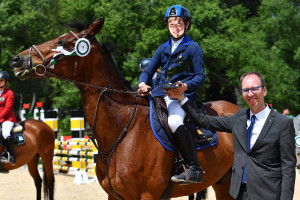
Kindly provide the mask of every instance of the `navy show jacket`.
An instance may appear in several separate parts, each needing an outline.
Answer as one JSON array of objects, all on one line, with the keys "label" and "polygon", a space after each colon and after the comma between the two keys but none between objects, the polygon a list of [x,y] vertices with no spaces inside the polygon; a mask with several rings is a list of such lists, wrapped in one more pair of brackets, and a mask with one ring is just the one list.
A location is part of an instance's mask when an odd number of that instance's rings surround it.
[{"label": "navy show jacket", "polygon": [[[151,85],[152,78],[157,69],[161,66],[161,76],[159,84],[164,84],[169,82],[166,79],[167,73],[168,70],[179,66],[178,59],[182,59],[185,60],[190,59],[194,63],[188,66],[189,69],[176,74],[171,77],[170,82],[175,84],[177,81],[181,81],[187,84],[188,90],[184,93],[191,101],[195,101],[195,92],[196,88],[204,83],[206,76],[204,70],[203,52],[199,45],[188,37],[188,35],[185,35],[184,39],[178,46],[172,54],[171,51],[171,38],[165,43],[160,45],[154,54],[149,64],[141,75],[139,79],[139,83],[144,82],[148,85]],[[157,87],[155,87],[152,92],[152,97],[161,96],[167,93]]]}]

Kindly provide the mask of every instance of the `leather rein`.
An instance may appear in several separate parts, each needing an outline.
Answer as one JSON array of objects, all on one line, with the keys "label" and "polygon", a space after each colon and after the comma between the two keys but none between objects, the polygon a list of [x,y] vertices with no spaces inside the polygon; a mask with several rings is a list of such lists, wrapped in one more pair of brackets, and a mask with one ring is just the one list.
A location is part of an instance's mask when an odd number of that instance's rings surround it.
[{"label": "leather rein", "polygon": [[[29,59],[30,71],[34,70],[37,75],[42,77],[46,77],[46,75],[52,76],[64,81],[69,82],[90,88],[98,89],[100,91],[95,110],[92,127],[90,129],[92,133],[88,135],[93,143],[97,149],[99,154],[101,157],[103,163],[104,163],[107,176],[110,187],[115,195],[120,199],[124,200],[124,198],[117,193],[114,189],[111,182],[109,174],[109,169],[108,167],[110,163],[112,157],[118,145],[122,140],[126,134],[130,125],[134,118],[137,108],[137,98],[136,100],[134,109],[128,122],[122,132],[114,143],[105,151],[100,148],[97,144],[94,130],[96,118],[101,98],[105,92],[117,93],[130,94],[137,94],[137,92],[131,91],[121,90],[104,87],[99,86],[75,80],[76,75],[77,63],[77,57],[76,57],[74,66],[75,66],[73,75],[73,79],[57,75],[46,70],[51,66],[50,59],[52,58],[46,59],[36,45],[32,45],[29,50]],[[43,64],[39,64],[33,67],[32,60],[32,49],[37,53],[41,60],[42,60]],[[80,39],[73,31],[68,32],[77,40]],[[38,73],[40,67],[43,73]],[[95,37],[88,39],[90,40],[95,39]],[[65,56],[61,56],[59,59],[63,58]],[[108,160],[107,158],[108,155]]]}]

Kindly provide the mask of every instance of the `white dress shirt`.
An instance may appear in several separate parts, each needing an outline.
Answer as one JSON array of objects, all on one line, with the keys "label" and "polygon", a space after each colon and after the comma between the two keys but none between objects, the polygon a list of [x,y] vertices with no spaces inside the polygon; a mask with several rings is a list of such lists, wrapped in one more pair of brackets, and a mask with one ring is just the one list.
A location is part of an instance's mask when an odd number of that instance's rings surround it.
[{"label": "white dress shirt", "polygon": [[[271,110],[267,104],[266,105],[265,109],[260,112],[254,115],[256,116],[256,117],[254,125],[251,136],[250,146],[250,150],[252,148],[256,141],[264,125],[269,114]],[[249,127],[251,122],[250,120],[253,114],[250,110],[250,117],[247,121],[247,128]]]},{"label": "white dress shirt", "polygon": [[172,38],[171,43],[172,47],[171,52],[172,54],[178,46],[183,40],[184,37],[182,37],[182,38],[176,41],[175,42]]}]

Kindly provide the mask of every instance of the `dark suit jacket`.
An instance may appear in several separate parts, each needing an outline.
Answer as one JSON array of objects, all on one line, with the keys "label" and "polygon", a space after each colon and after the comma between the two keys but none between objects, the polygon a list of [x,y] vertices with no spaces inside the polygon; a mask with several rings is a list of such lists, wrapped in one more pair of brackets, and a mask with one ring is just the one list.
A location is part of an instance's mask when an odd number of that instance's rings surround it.
[{"label": "dark suit jacket", "polygon": [[266,121],[256,142],[250,151],[247,150],[246,140],[247,118],[249,118],[250,110],[242,107],[237,113],[229,117],[223,116],[212,117],[204,114],[199,111],[192,102],[188,101],[182,107],[198,126],[212,130],[230,132],[233,134],[234,149],[234,161],[232,169],[232,175],[230,193],[234,198],[237,198],[241,185],[243,170],[247,162],[247,191],[251,200],[292,200],[294,191],[295,179],[295,167],[296,163],[295,146],[295,132],[292,120],[287,117],[280,114],[272,109]]}]

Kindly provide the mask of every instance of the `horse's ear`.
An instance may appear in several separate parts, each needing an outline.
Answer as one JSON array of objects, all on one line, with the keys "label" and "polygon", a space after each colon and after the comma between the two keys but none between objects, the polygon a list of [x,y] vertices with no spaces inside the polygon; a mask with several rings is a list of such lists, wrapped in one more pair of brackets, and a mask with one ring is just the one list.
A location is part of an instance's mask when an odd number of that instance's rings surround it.
[{"label": "horse's ear", "polygon": [[100,18],[100,19],[95,21],[88,27],[87,31],[87,35],[92,36],[97,35],[95,34],[99,33],[102,28],[104,24],[105,18]]}]

